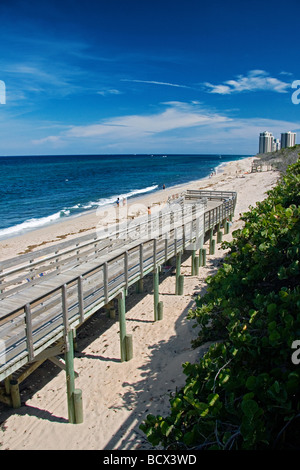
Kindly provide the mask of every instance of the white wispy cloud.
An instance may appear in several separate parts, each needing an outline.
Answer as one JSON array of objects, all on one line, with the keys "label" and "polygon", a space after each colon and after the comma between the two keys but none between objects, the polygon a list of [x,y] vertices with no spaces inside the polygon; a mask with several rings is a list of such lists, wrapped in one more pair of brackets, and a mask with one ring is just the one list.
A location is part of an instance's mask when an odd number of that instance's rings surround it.
[{"label": "white wispy cloud", "polygon": [[123,93],[120,90],[116,89],[104,89],[100,91],[97,91],[97,94],[104,96],[111,95],[118,95]]},{"label": "white wispy cloud", "polygon": [[182,85],[173,83],[165,82],[151,80],[147,80],[129,79],[122,79],[121,81],[131,82],[138,83],[143,83],[147,84],[160,85],[173,87],[184,88],[190,88],[190,87],[186,85]]},{"label": "white wispy cloud", "polygon": [[240,75],[235,79],[226,81],[221,84],[212,84],[208,82],[204,83],[204,85],[209,93],[222,94],[227,94],[238,93],[248,91],[260,91],[258,90],[272,91],[280,93],[286,93],[291,84],[270,76],[266,71],[260,70],[253,70],[248,72],[247,76]]},{"label": "white wispy cloud", "polygon": [[202,126],[213,125],[222,122],[227,122],[231,120],[228,117],[203,109],[196,103],[168,102],[163,105],[167,108],[156,113],[145,115],[131,115],[121,116],[103,120],[99,123],[80,126],[71,126],[66,130],[57,135],[47,136],[39,140],[34,141],[35,144],[49,142],[64,141],[70,139],[79,139],[90,138],[95,139],[104,137],[108,140],[117,141],[115,140],[127,141],[133,139],[141,139],[147,136],[153,136],[176,130]]},{"label": "white wispy cloud", "polygon": [[37,98],[52,98],[53,96],[61,98],[82,91],[84,80],[81,78],[85,75],[82,70],[75,66],[72,68],[60,63],[53,64],[48,62],[43,59],[38,58],[29,62],[15,62],[2,64],[2,70],[6,77],[8,85],[9,93],[8,97],[10,102],[20,102],[20,95],[22,91],[22,100],[33,100]]},{"label": "white wispy cloud", "polygon": [[[280,137],[281,132],[290,130],[300,133],[300,122],[287,121],[273,119],[232,117],[227,113],[210,109],[197,102],[182,102],[174,101],[162,103],[156,112],[145,114],[135,114],[103,119],[100,121],[85,125],[62,124],[58,122],[39,122],[31,123],[21,117],[12,119],[7,115],[0,119],[3,137],[2,144],[6,151],[15,154],[21,154],[26,146],[28,154],[47,154],[60,152],[71,153],[147,153],[160,152],[225,153],[255,154],[258,150],[258,137],[260,132],[265,129],[271,131],[275,137]],[[17,142],[14,135],[18,135]]]},{"label": "white wispy cloud", "polygon": [[285,71],[281,71],[280,74],[280,75],[293,76],[294,74],[290,72]]}]

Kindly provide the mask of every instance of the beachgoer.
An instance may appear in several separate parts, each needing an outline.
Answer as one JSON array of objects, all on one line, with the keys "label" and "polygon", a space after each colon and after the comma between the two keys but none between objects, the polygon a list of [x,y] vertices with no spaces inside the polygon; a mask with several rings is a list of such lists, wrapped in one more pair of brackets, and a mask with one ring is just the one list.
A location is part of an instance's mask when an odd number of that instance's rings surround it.
[{"label": "beachgoer", "polygon": [[151,208],[152,207],[148,206],[148,215],[152,214],[151,213]]},{"label": "beachgoer", "polygon": [[165,189],[165,184],[163,184],[163,189]]},{"label": "beachgoer", "polygon": [[116,201],[117,206],[119,207],[119,205],[120,201],[119,196]]}]

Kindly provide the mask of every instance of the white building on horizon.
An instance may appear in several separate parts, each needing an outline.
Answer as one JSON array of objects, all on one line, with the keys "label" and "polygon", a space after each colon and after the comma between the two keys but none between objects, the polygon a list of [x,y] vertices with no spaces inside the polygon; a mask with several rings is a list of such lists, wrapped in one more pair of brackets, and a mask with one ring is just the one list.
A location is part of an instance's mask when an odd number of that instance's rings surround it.
[{"label": "white building on horizon", "polygon": [[290,131],[285,133],[281,133],[281,139],[275,139],[271,132],[265,131],[262,133],[260,133],[259,140],[259,154],[263,154],[265,153],[277,151],[282,148],[286,148],[295,146],[296,142],[296,133]]},{"label": "white building on horizon", "polygon": [[260,155],[262,153],[272,152],[273,151],[274,143],[274,139],[273,134],[267,131],[262,132],[264,133],[260,133],[259,142],[259,151]]},{"label": "white building on horizon", "polygon": [[289,131],[290,132],[282,133],[281,134],[281,148],[286,148],[295,146],[296,142],[296,133]]},{"label": "white building on horizon", "polygon": [[280,139],[274,139],[273,144],[273,151],[277,151],[281,149],[281,143]]}]

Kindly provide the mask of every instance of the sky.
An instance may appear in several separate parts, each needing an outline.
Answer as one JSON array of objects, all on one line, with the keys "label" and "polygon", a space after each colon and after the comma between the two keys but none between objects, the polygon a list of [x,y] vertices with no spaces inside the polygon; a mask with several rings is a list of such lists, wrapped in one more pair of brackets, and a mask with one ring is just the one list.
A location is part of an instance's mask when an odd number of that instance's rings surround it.
[{"label": "sky", "polygon": [[300,89],[299,30],[300,0],[273,1],[193,0],[46,0],[0,0],[0,155],[140,154],[159,153],[255,155],[258,151],[259,132],[271,131],[276,139],[282,132],[295,131],[300,144]]}]

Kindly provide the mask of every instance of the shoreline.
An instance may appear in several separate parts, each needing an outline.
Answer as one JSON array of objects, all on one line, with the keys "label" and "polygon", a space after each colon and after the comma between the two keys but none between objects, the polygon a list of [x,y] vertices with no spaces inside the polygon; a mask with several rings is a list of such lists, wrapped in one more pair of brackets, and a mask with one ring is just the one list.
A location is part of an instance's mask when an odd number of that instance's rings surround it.
[{"label": "shoreline", "polygon": [[[17,234],[0,240],[0,261],[10,259],[22,254],[28,253],[60,242],[70,240],[85,235],[95,233],[98,228],[116,223],[116,204],[109,204],[96,209],[92,209],[86,212],[75,214],[48,224],[42,227],[27,231],[22,234]],[[245,169],[251,170],[251,163],[256,157],[252,157],[244,157],[238,160],[223,162],[216,168],[219,169],[216,174],[211,177],[209,176],[167,188],[148,193],[137,195],[127,200],[126,207],[123,207],[121,202],[120,209],[121,217],[120,222],[130,219],[139,215],[143,215],[147,213],[147,208],[150,206],[153,213],[159,210],[167,202],[168,198],[175,194],[179,194],[188,189],[206,189],[223,182],[223,179],[230,178],[230,174],[235,173],[235,177],[243,175]]]},{"label": "shoreline", "polygon": [[[64,209],[58,210],[54,214],[42,216],[38,218],[33,217],[32,219],[28,219],[13,226],[0,229],[0,242],[24,235],[29,234],[41,229],[57,225],[66,221],[70,221],[76,218],[92,214],[99,210],[100,211],[108,210],[109,208],[113,207],[118,195],[108,197],[111,201],[92,208],[63,217],[56,215],[62,212],[70,212],[70,209]],[[129,202],[137,200],[141,198],[156,194],[163,191],[162,189],[156,189],[160,186],[155,183],[156,188],[151,190],[148,188],[137,190],[133,190],[131,195],[127,197]],[[209,178],[209,175],[202,178],[185,182],[169,187],[170,190],[183,186],[191,184],[195,182]],[[214,168],[214,172],[220,171],[220,169],[233,161],[238,161],[250,157],[248,156],[243,156],[238,160],[232,160],[220,163]],[[32,227],[20,228],[20,227],[28,225],[32,221],[36,221],[37,225]],[[125,194],[119,195],[122,201]],[[8,231],[8,233],[4,235],[1,234],[6,231]],[[42,222],[44,219],[49,221]],[[39,227],[39,222],[41,222]]]}]

